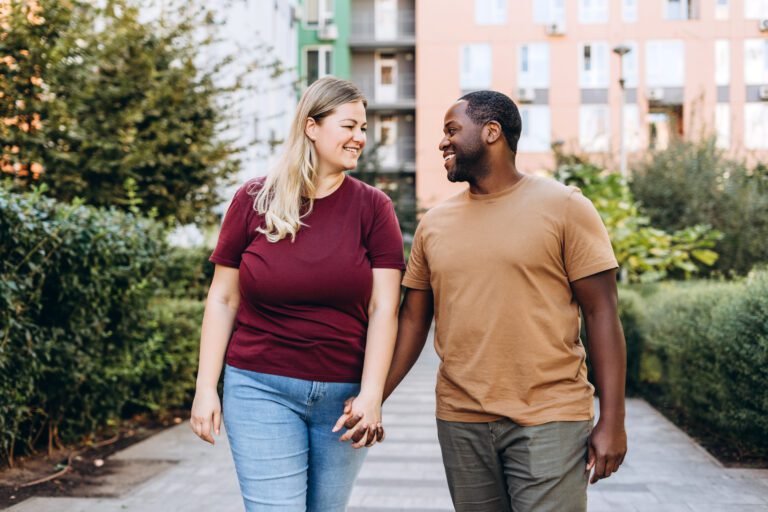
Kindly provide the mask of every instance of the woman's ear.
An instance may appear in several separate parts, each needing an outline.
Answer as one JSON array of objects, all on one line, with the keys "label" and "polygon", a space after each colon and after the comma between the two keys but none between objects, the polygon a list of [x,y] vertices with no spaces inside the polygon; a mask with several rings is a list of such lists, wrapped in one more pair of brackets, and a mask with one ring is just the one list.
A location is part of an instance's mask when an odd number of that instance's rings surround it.
[{"label": "woman's ear", "polygon": [[314,118],[308,116],[305,126],[305,134],[312,142],[316,142],[317,135],[318,125]]}]

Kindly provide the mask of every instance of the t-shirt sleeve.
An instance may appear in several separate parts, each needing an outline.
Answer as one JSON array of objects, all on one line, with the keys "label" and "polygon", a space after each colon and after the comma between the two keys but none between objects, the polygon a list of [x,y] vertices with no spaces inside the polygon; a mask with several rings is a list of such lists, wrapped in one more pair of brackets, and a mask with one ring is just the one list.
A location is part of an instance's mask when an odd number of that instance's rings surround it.
[{"label": "t-shirt sleeve", "polygon": [[403,250],[403,240],[395,210],[391,200],[383,195],[376,198],[376,207],[374,211],[374,217],[367,241],[367,249],[372,268],[387,268],[404,270],[405,264]]},{"label": "t-shirt sleeve", "polygon": [[430,278],[430,272],[427,260],[424,252],[423,229],[423,220],[417,228],[414,238],[404,278],[403,277],[402,285],[408,288],[423,290],[427,290],[431,289]]},{"label": "t-shirt sleeve", "polygon": [[564,258],[566,273],[570,282],[611,269],[617,268],[618,264],[614,254],[607,230],[592,202],[577,189],[571,192],[567,200],[564,233]]},{"label": "t-shirt sleeve", "polygon": [[242,256],[251,239],[248,232],[249,216],[253,210],[253,198],[247,193],[247,185],[237,191],[224,217],[216,246],[209,260],[213,263],[235,268],[239,268]]}]

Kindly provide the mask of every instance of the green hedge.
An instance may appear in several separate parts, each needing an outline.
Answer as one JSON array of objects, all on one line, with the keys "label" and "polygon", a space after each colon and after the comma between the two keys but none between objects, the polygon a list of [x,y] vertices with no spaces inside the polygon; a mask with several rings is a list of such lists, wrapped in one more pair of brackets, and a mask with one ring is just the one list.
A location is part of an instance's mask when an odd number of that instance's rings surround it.
[{"label": "green hedge", "polygon": [[214,266],[208,259],[211,254],[212,250],[206,247],[194,247],[192,248],[173,248],[168,254],[165,262],[166,268],[162,277],[163,283],[163,292],[167,297],[182,299],[205,300],[213,276]]},{"label": "green hedge", "polygon": [[191,377],[201,307],[185,303],[161,304],[155,298],[162,286],[158,276],[164,275],[168,251],[162,226],[152,221],[121,212],[59,203],[38,194],[15,195],[0,187],[0,412],[0,459],[9,460],[16,454],[32,451],[48,440],[71,442],[120,418],[130,409],[159,407],[186,401]]},{"label": "green hedge", "polygon": [[647,308],[641,318],[640,329],[644,345],[640,375],[640,392],[654,404],[674,412],[690,426],[710,438],[715,438],[743,456],[768,458],[768,393],[764,390],[768,377],[768,272],[758,272],[745,281],[726,283],[697,283],[660,287],[657,293],[646,299]]}]

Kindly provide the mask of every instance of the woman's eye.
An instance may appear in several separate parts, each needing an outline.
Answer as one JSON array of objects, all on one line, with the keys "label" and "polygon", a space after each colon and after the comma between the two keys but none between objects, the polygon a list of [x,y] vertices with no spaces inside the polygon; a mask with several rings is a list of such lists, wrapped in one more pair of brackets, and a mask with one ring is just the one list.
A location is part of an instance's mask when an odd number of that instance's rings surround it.
[{"label": "woman's eye", "polygon": [[362,133],[363,132],[367,132],[368,130],[366,126],[365,128],[361,128]]}]

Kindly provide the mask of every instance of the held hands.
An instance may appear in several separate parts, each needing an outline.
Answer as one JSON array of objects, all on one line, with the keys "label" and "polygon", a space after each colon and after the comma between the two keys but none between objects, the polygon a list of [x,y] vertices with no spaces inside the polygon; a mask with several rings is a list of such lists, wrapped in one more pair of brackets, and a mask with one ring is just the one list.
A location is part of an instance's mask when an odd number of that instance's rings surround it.
[{"label": "held hands", "polygon": [[198,388],[196,391],[191,411],[190,426],[194,433],[203,440],[213,445],[215,442],[211,432],[212,427],[217,436],[220,435],[221,415],[221,406],[219,397],[216,388],[206,388],[202,389]]},{"label": "held hands", "polygon": [[340,437],[340,441],[347,441],[352,440],[354,448],[371,447],[377,442],[383,442],[385,435],[384,430],[381,424],[381,401],[362,394],[356,397],[350,397],[344,402],[344,411],[331,431],[337,432],[343,428],[349,429]]},{"label": "held hands", "polygon": [[590,435],[588,442],[588,462],[586,468],[587,473],[595,468],[589,483],[594,484],[601,479],[607,478],[617,471],[623,462],[627,449],[627,438],[625,429],[622,421],[605,421],[601,417]]}]

